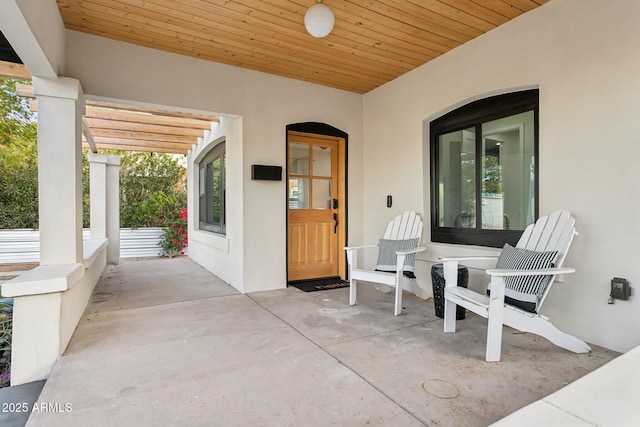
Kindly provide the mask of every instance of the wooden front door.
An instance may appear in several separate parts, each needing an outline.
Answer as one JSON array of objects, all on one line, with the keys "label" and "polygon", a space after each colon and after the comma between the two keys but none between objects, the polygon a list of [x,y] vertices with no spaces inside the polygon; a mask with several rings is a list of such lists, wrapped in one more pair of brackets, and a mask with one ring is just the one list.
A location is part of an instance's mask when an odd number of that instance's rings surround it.
[{"label": "wooden front door", "polygon": [[344,138],[288,131],[288,281],[340,276],[344,279],[344,255],[343,251],[345,230],[344,199],[345,188],[344,165]]}]

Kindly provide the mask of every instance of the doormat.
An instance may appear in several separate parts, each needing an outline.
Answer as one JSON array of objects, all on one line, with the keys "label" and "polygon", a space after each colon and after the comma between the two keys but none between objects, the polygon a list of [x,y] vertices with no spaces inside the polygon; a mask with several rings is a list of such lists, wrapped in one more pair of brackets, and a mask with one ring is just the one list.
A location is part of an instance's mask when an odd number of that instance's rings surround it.
[{"label": "doormat", "polygon": [[349,282],[342,280],[338,277],[332,277],[328,278],[316,279],[308,280],[287,282],[289,286],[293,286],[305,292],[309,292],[341,288],[349,286]]}]

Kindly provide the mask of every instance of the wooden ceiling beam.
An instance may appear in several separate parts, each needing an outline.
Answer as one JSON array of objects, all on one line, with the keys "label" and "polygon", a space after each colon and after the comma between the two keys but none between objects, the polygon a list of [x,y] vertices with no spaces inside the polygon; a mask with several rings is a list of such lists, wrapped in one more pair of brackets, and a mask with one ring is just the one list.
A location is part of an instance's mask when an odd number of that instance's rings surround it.
[{"label": "wooden ceiling beam", "polygon": [[85,113],[85,117],[90,118],[101,119],[125,122],[168,126],[180,128],[193,128],[203,130],[211,130],[211,122],[197,119],[183,118],[156,115],[152,113],[127,111],[125,110],[118,110],[90,105],[88,105]]},{"label": "wooden ceiling beam", "polygon": [[178,135],[157,134],[148,132],[126,131],[113,129],[93,128],[92,130],[94,137],[105,137],[120,138],[144,141],[156,141],[161,143],[166,142],[188,144],[196,144],[198,140],[198,137],[193,137]]},{"label": "wooden ceiling beam", "polygon": [[202,137],[204,132],[200,129],[150,124],[134,123],[130,122],[91,118],[87,117],[86,119],[87,123],[94,131],[98,129],[113,129],[125,131],[132,131],[166,135],[176,135],[198,137]]},{"label": "wooden ceiling beam", "polygon": [[[85,104],[89,107],[101,107],[107,109],[115,110],[128,113],[130,112],[147,113],[157,117],[168,117],[190,119],[201,122],[219,122],[219,116],[178,111],[164,110],[155,108],[121,104],[110,102],[87,99]],[[35,98],[32,85],[22,84],[16,84],[16,93],[22,97]],[[203,124],[199,124],[191,127],[199,127]]]},{"label": "wooden ceiling beam", "polygon": [[30,72],[25,65],[13,63],[5,61],[0,61],[0,76],[9,78],[25,80],[31,80],[32,77]]},{"label": "wooden ceiling beam", "polygon": [[[97,146],[99,150],[107,150],[126,151],[149,152],[161,153],[174,154],[186,155],[189,150],[180,150],[172,148],[165,148],[150,146],[131,145],[109,144],[98,144]],[[88,144],[83,143],[83,148],[88,148]]]},{"label": "wooden ceiling beam", "polygon": [[100,145],[100,144],[104,145],[109,144],[114,145],[133,146],[156,147],[166,149],[175,149],[179,151],[190,150],[194,144],[186,143],[165,142],[159,141],[147,141],[143,140],[114,137],[94,137],[96,144]]},{"label": "wooden ceiling beam", "polygon": [[95,139],[92,133],[91,129],[84,118],[82,120],[82,131],[84,138],[87,142],[90,148],[93,153],[97,153],[98,151]]},{"label": "wooden ceiling beam", "polygon": [[109,102],[87,99],[86,104],[92,106],[108,108],[130,112],[135,112],[150,113],[157,116],[183,118],[187,118],[209,122],[219,122],[219,117],[217,116],[194,113],[179,111],[165,110],[148,107],[137,106],[128,104],[128,105]]},{"label": "wooden ceiling beam", "polygon": [[22,84],[18,83],[20,84],[16,84],[16,93],[20,96],[30,98],[35,98],[34,92],[33,90],[33,86],[29,84]]},{"label": "wooden ceiling beam", "polygon": [[[186,154],[199,139],[204,136],[204,131],[210,129],[212,121],[219,121],[219,117],[190,113],[176,112],[142,107],[128,106],[107,102],[87,101],[86,114],[82,119],[83,146],[89,148],[94,152],[106,149],[132,151],[139,151]],[[37,102],[34,98],[33,85],[18,84],[16,89],[19,95],[31,98],[30,107],[31,111],[37,111]]]}]

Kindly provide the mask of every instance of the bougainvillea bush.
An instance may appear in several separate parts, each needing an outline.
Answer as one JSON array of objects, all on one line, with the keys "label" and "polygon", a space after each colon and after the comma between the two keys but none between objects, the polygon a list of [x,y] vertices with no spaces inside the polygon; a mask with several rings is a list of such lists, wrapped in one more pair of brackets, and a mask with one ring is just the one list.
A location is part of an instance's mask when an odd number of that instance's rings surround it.
[{"label": "bougainvillea bush", "polygon": [[188,213],[186,208],[183,208],[177,220],[171,221],[168,225],[161,222],[157,225],[164,227],[162,237],[159,243],[161,250],[161,256],[171,258],[178,255],[184,255],[184,250],[188,245],[187,217]]},{"label": "bougainvillea bush", "polygon": [[0,388],[9,387],[10,383],[10,370],[11,352],[12,322],[13,300],[8,298],[0,299]]}]

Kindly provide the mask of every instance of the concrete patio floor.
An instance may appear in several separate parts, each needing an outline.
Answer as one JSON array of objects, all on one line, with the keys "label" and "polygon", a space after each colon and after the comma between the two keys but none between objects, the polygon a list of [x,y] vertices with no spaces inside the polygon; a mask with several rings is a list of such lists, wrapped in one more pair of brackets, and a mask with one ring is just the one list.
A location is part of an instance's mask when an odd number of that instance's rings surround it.
[{"label": "concrete patio floor", "polygon": [[591,354],[577,355],[558,348],[541,338],[505,328],[501,363],[484,362],[486,320],[468,313],[455,334],[442,334],[442,319],[435,317],[433,305],[405,292],[403,315],[393,316],[393,296],[364,285],[359,287],[359,305],[348,306],[348,288],[306,293],[294,288],[243,295],[187,258],[123,262],[106,269],[64,356],[57,362],[37,402],[58,409],[33,412],[27,426],[347,426],[370,425],[399,426],[485,426],[557,390],[615,358],[618,353],[595,347]]}]

